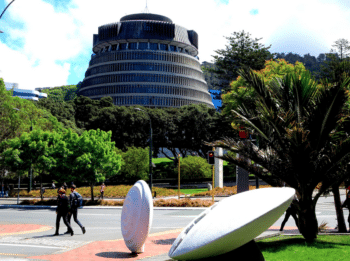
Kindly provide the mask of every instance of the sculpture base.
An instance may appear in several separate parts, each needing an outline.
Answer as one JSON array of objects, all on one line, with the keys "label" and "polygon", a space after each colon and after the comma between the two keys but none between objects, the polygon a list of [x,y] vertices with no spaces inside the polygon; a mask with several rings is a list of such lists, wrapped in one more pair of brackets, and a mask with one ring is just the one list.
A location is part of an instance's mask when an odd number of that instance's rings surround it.
[{"label": "sculpture base", "polygon": [[254,240],[251,240],[251,241],[240,247],[227,253],[220,255],[214,256],[209,258],[201,259],[203,261],[231,260],[240,261],[252,260],[257,261],[265,261],[265,260],[262,253]]}]

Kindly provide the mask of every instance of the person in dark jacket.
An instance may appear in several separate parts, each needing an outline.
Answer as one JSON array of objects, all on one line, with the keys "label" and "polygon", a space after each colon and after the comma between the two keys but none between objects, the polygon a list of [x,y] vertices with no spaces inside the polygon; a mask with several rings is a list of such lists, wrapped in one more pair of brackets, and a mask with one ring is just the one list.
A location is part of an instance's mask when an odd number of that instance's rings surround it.
[{"label": "person in dark jacket", "polygon": [[74,235],[74,233],[68,221],[68,214],[70,210],[70,206],[68,198],[65,194],[65,190],[64,189],[60,189],[58,195],[59,193],[57,200],[58,198],[57,204],[56,215],[57,213],[56,222],[56,231],[54,235],[59,235],[59,232],[60,220],[62,216],[64,222],[72,236]]},{"label": "person in dark jacket", "polygon": [[[71,210],[69,214],[68,215],[68,220],[69,224],[71,224],[70,221],[73,214],[74,221],[79,225],[82,230],[83,234],[85,234],[86,230],[85,228],[80,222],[77,218],[78,208],[78,206],[74,204],[74,200],[77,199],[76,191],[76,187],[73,183],[73,185],[71,185],[71,193],[69,197],[70,207],[71,205]],[[67,229],[66,234],[68,234],[71,232],[68,230]]]},{"label": "person in dark jacket", "polygon": [[293,217],[298,228],[299,228],[298,223],[297,211],[296,210],[294,205],[293,207],[293,203],[297,202],[297,198],[295,196],[293,200],[293,201],[290,205],[286,211],[285,217],[281,224],[280,231],[283,231],[283,229],[290,216],[292,216]]},{"label": "person in dark jacket", "polygon": [[348,219],[349,225],[349,233],[350,231],[350,192],[347,193],[347,197],[346,199],[342,205],[342,208],[346,207],[347,209],[348,207],[349,213]]}]

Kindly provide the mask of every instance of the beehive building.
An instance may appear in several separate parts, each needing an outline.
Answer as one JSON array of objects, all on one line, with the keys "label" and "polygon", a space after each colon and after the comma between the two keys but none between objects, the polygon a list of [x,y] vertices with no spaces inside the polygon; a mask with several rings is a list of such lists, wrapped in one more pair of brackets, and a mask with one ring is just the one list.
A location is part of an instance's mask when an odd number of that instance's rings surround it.
[{"label": "beehive building", "polygon": [[160,15],[145,13],[124,16],[118,23],[103,25],[98,28],[98,34],[93,34],[93,54],[78,93],[96,100],[106,96],[111,96],[115,105],[125,106],[140,105],[148,107],[178,107],[191,104],[204,104],[214,108],[198,59],[198,36],[196,32],[174,24],[169,18]]}]

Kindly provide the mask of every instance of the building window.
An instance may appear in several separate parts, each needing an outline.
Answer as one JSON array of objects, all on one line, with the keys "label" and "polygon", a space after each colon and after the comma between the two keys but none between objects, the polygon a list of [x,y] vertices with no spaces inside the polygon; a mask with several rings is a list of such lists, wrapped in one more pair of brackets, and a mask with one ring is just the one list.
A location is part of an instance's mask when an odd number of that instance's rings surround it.
[{"label": "building window", "polygon": [[144,50],[148,49],[148,43],[146,42],[140,42],[139,44],[139,48],[140,50]]}]

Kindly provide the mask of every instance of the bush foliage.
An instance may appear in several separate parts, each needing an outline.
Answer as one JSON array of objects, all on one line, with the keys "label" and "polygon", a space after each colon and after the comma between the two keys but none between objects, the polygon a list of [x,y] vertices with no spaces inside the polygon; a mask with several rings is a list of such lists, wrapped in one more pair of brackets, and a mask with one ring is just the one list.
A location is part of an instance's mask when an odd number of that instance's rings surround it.
[{"label": "bush foliage", "polygon": [[[212,173],[212,167],[207,162],[204,158],[196,156],[188,156],[180,160],[180,171],[181,179],[190,179],[207,178],[211,177]],[[179,169],[175,168],[174,170],[177,174],[178,170]]]}]

